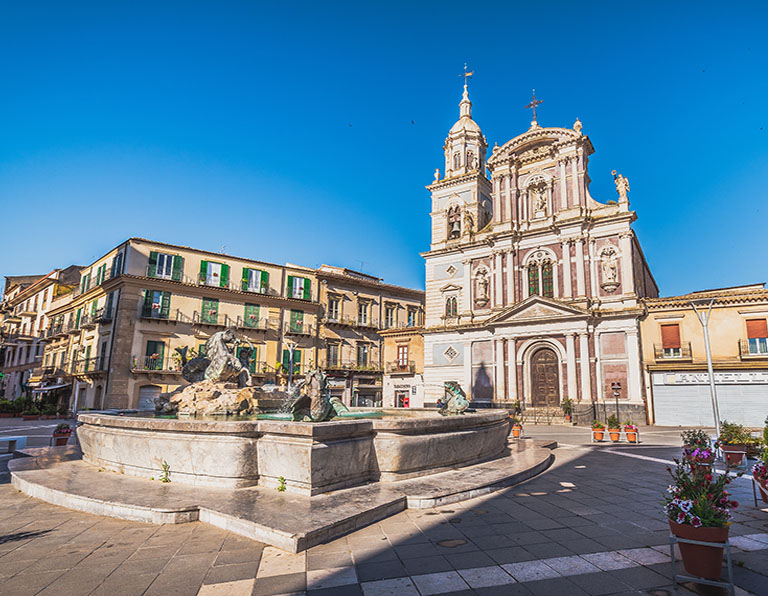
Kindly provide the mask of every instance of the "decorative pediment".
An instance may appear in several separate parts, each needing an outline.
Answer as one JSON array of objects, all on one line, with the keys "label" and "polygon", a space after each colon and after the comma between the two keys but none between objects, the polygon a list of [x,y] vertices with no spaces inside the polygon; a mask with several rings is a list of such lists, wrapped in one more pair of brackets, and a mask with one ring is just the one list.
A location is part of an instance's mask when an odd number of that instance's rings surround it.
[{"label": "decorative pediment", "polygon": [[502,146],[494,149],[492,155],[488,160],[488,165],[492,167],[513,156],[524,159],[544,157],[552,155],[554,150],[565,144],[576,142],[584,143],[588,153],[592,153],[592,147],[587,137],[581,135],[580,132],[569,129],[557,127],[538,127],[530,130],[510,140]]},{"label": "decorative pediment", "polygon": [[518,323],[529,323],[533,321],[546,321],[558,319],[581,319],[591,316],[589,312],[581,308],[566,304],[553,299],[536,296],[532,296],[522,302],[508,308],[487,320],[485,325],[498,325]]},{"label": "decorative pediment", "polygon": [[459,291],[463,288],[460,286],[453,284],[448,284],[448,285],[441,287],[440,290],[442,293],[454,291]]}]

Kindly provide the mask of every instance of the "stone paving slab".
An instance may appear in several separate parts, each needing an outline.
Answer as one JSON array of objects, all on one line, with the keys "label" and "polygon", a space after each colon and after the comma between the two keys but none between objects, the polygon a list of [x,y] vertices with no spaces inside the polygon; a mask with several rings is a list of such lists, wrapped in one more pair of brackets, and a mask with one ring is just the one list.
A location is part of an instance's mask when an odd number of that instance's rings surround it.
[{"label": "stone paving slab", "polygon": [[10,466],[13,486],[25,493],[50,503],[95,514],[153,523],[185,523],[198,520],[291,552],[298,552],[381,520],[407,508],[421,508],[447,504],[489,493],[525,480],[546,469],[554,459],[550,451],[529,440],[513,442],[509,455],[492,461],[419,478],[390,483],[374,483],[311,497],[257,487],[234,489],[219,489],[153,481],[96,469],[83,461],[76,447],[24,449],[26,457],[11,461]]}]

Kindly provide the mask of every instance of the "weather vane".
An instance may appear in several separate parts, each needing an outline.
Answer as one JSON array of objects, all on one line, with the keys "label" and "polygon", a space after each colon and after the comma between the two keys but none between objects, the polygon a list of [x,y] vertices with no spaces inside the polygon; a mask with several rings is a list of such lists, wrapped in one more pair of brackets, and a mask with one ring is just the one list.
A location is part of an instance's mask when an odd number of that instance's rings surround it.
[{"label": "weather vane", "polygon": [[532,100],[529,104],[525,106],[526,109],[531,108],[533,111],[533,119],[532,124],[537,122],[537,118],[536,107],[542,103],[543,103],[543,100],[537,100],[535,94],[535,88],[532,91]]},{"label": "weather vane", "polygon": [[467,79],[472,76],[473,76],[474,72],[475,71],[467,71],[467,63],[464,63],[464,70],[463,74],[458,75],[464,78],[464,86],[466,87],[467,83]]}]

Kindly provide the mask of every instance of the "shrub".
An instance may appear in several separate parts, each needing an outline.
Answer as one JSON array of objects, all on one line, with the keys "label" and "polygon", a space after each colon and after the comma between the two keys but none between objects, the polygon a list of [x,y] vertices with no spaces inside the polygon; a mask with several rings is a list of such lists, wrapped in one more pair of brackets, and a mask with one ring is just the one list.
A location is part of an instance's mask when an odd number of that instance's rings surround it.
[{"label": "shrub", "polygon": [[595,430],[604,430],[605,426],[599,421],[598,420],[594,420],[592,424],[592,429]]},{"label": "shrub", "polygon": [[610,416],[609,416],[606,423],[609,429],[616,429],[621,427],[621,425],[619,419],[616,415],[612,415]]},{"label": "shrub", "polygon": [[748,443],[751,439],[751,435],[744,426],[740,424],[722,421],[720,435],[718,439],[719,444],[732,445],[743,445]]},{"label": "shrub", "polygon": [[738,506],[737,502],[731,501],[726,487],[731,481],[727,474],[712,473],[711,469],[704,470],[676,460],[676,469],[667,468],[675,482],[668,487],[664,502],[664,508],[669,520],[676,523],[700,527],[727,527],[731,519],[730,509]]},{"label": "shrub", "polygon": [[695,430],[684,431],[681,435],[683,442],[683,447],[694,449],[694,448],[705,449],[709,449],[711,446],[711,442],[710,438],[706,433],[706,432],[700,429],[693,429]]}]

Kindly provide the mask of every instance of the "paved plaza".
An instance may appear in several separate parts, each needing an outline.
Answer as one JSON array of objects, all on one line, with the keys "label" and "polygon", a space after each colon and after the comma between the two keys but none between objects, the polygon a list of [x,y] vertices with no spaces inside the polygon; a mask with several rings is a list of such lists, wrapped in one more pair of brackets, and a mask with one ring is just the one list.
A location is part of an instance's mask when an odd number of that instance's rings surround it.
[{"label": "paved plaza", "polygon": [[[278,594],[396,596],[444,594],[512,595],[703,594],[719,594],[690,584],[675,588],[671,579],[667,526],[659,504],[669,480],[665,468],[679,452],[679,430],[641,429],[642,445],[590,445],[588,428],[526,427],[528,437],[559,440],[555,464],[546,472],[522,484],[479,498],[433,509],[408,510],[342,538],[299,554],[290,554],[201,523],[158,526],[79,513],[38,501],[14,490],[6,473],[0,480],[0,595],[64,594],[77,595],[273,595]],[[768,595],[768,508],[754,508],[750,481],[745,476],[732,484],[739,505],[731,531],[737,592]],[[0,434],[31,434],[30,446],[44,446],[54,421],[25,422],[2,420]]]}]

